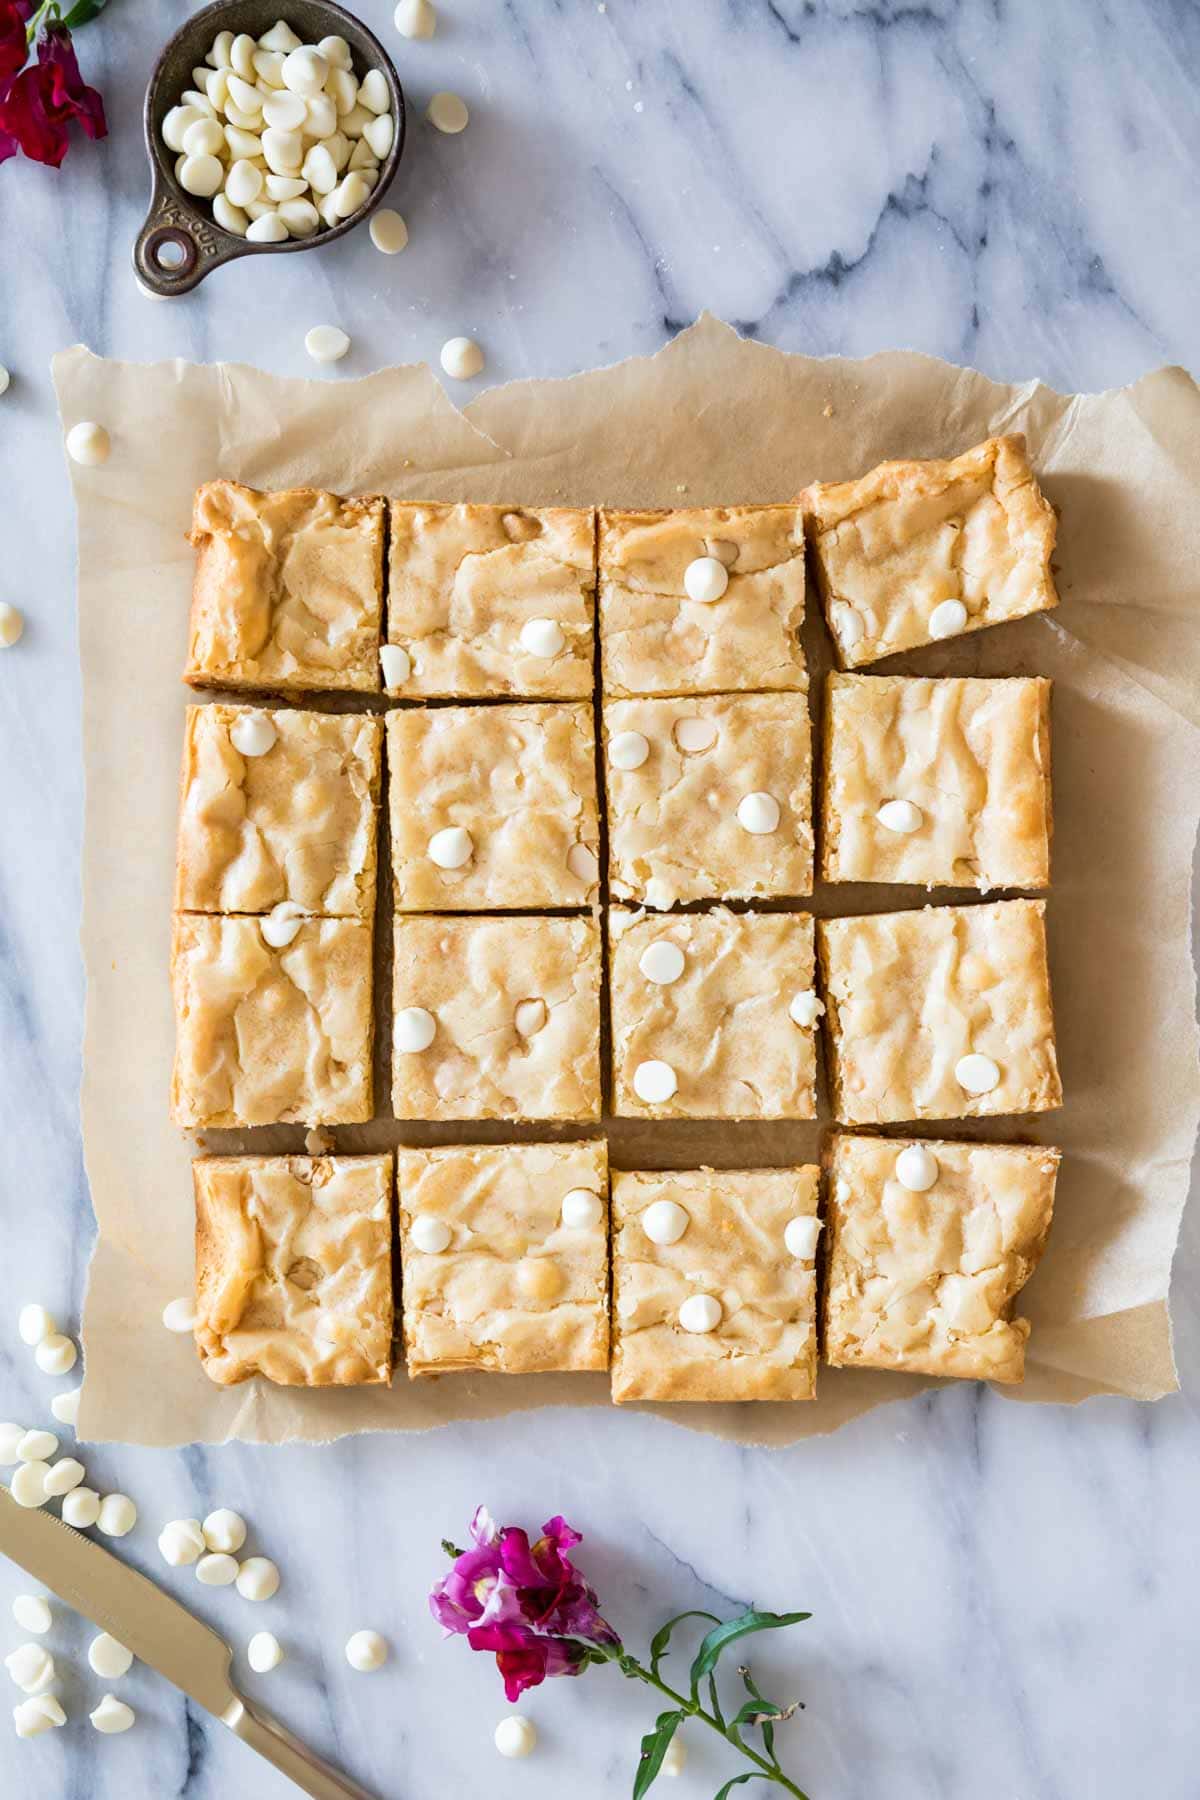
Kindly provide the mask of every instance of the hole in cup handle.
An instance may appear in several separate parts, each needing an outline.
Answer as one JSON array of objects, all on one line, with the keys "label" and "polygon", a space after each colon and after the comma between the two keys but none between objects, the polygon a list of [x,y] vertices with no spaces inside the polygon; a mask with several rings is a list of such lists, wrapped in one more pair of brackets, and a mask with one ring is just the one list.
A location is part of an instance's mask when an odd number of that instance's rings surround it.
[{"label": "hole in cup handle", "polygon": [[169,195],[158,191],[133,248],[133,262],[138,281],[156,297],[178,297],[191,291],[211,270],[241,252],[227,243],[216,228],[181,206]]}]

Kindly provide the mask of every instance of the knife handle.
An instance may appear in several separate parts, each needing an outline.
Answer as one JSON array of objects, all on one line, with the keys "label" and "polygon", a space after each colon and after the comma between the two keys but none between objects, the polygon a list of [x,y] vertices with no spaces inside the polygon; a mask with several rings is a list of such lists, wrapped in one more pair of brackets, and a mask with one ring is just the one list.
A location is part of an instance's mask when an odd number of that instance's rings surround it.
[{"label": "knife handle", "polygon": [[239,1697],[223,1716],[223,1721],[238,1737],[279,1770],[313,1800],[378,1800],[375,1796],[319,1758],[286,1728]]}]

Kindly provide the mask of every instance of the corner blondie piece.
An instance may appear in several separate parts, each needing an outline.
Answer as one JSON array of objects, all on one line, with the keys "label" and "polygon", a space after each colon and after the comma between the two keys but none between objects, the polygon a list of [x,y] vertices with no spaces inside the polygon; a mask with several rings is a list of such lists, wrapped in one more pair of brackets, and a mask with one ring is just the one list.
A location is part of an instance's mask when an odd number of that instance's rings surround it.
[{"label": "corner blondie piece", "polygon": [[811,485],[800,497],[813,549],[817,582],[841,668],[852,668],[910,648],[1049,609],[1058,603],[1050,564],[1056,536],[1056,516],[1041,492],[1027,460],[1023,436],[994,437],[950,461],[903,461],[884,463],[854,482]]},{"label": "corner blondie piece", "polygon": [[675,1401],[808,1400],[815,1396],[815,1259],[818,1236],[818,1169],[805,1166],[796,1168],[665,1173],[614,1173],[612,1180],[613,1234],[613,1328],[612,1395],[614,1402]]},{"label": "corner blondie piece", "polygon": [[172,1121],[184,1128],[249,1126],[273,1123],[334,1124],[368,1121],[372,1112],[372,1011],[371,926],[358,920],[298,920],[287,944],[274,948],[262,935],[268,919],[176,914],[171,962],[176,1024],[176,1052],[171,1101]]},{"label": "corner blondie piece", "polygon": [[599,1053],[601,952],[599,928],[593,920],[540,917],[476,918],[400,915],[395,919],[393,1108],[396,1118],[428,1120],[483,1118],[590,1121],[599,1119],[601,1097]]},{"label": "corner blondie piece", "polygon": [[1039,889],[1048,885],[1051,826],[1049,716],[1051,681],[1043,678],[976,679],[830,675],[826,691],[821,874],[831,882],[909,883],[935,886]]},{"label": "corner blondie piece", "polygon": [[607,1145],[596,1142],[405,1149],[398,1151],[403,1339],[410,1377],[459,1370],[517,1373],[602,1370],[609,1366]]},{"label": "corner blondie piece", "polygon": [[845,1123],[862,1124],[1038,1112],[1059,1106],[1062,1096],[1056,1057],[1042,901],[1013,900],[990,904],[818,920],[817,933],[826,1004],[831,1088],[835,1118]]},{"label": "corner blondie piece", "polygon": [[263,493],[232,481],[216,479],[197,490],[190,538],[198,553],[193,592],[188,655],[183,679],[192,684],[280,691],[329,690],[379,691],[381,681],[378,657],[382,614],[385,501],[378,497],[346,499],[312,488]]},{"label": "corner blondie piece", "polygon": [[382,723],[367,716],[212,704],[187,708],[180,804],[175,903],[180,911],[258,914],[282,905],[304,914],[370,918],[374,911]]},{"label": "corner blondie piece", "polygon": [[1014,1300],[1040,1261],[1050,1226],[1060,1151],[1038,1147],[838,1136],[830,1154],[829,1226],[823,1303],[825,1356],[832,1365],[892,1369],[938,1376],[1020,1383],[1030,1323],[1013,1315]]},{"label": "corner blondie piece", "polygon": [[605,774],[609,812],[610,878],[613,894],[661,909],[688,900],[808,895],[812,887],[811,738],[806,700],[798,694],[785,693],[618,701],[604,706]]},{"label": "corner blondie piece", "polygon": [[[799,635],[804,615],[805,581],[803,516],[795,504],[636,512],[601,512],[599,530],[600,621],[604,688],[610,696],[680,695],[742,690],[806,690],[807,676]],[[684,579],[690,565],[709,557],[725,569],[727,584],[714,601],[692,599]]]},{"label": "corner blondie piece", "polygon": [[387,724],[391,833],[396,907],[400,911],[524,909],[581,907],[597,898],[599,875],[599,830],[591,707],[585,703],[401,710],[389,714]]},{"label": "corner blondie piece", "polygon": [[799,914],[736,914],[720,908],[710,912],[664,918],[619,910],[609,911],[610,977],[614,1113],[633,1116],[751,1119],[815,1118],[816,1021],[822,1008],[814,990],[814,933],[812,917]]},{"label": "corner blondie piece", "polygon": [[447,505],[390,503],[388,642],[393,648],[383,656],[386,691],[408,697],[482,698],[508,695],[569,699],[590,695],[593,687],[593,622],[595,599],[595,515],[590,509],[524,508],[469,504]]},{"label": "corner blondie piece", "polygon": [[393,1303],[391,1203],[392,1156],[352,1157],[212,1157],[193,1162],[196,1215],[196,1342],[204,1372],[217,1384],[232,1385],[259,1375],[275,1383],[311,1387],[387,1383],[392,1369]]}]

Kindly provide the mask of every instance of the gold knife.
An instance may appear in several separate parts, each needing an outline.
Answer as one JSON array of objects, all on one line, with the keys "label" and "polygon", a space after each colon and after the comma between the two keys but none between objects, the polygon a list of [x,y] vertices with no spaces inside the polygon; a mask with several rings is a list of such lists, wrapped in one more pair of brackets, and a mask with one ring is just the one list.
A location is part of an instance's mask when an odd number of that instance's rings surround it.
[{"label": "gold knife", "polygon": [[221,1722],[315,1800],[373,1800],[373,1796],[312,1753],[284,1727],[241,1698],[230,1677],[232,1650],[220,1637],[154,1583],[50,1513],[17,1505],[5,1488],[0,1488],[0,1550],[75,1610],[116,1639]]}]

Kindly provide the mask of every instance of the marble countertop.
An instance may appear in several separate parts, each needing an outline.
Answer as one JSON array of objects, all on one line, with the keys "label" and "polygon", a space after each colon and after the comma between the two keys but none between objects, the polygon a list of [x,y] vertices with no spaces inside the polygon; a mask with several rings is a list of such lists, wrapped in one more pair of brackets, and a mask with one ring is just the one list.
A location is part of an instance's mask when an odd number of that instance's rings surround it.
[{"label": "marble countertop", "polygon": [[[74,1323],[93,1233],[76,1123],[82,990],[76,945],[81,791],[70,503],[48,374],[51,352],[79,339],[112,356],[242,360],[308,376],[303,333],[319,321],[343,325],[354,349],[328,378],[429,356],[454,332],[477,334],[488,353],[486,380],[567,373],[661,345],[704,306],[782,348],[855,354],[902,345],[1065,389],[1118,385],[1167,360],[1200,370],[1199,13],[1166,0],[855,3],[850,0],[446,0],[433,43],[404,46],[390,27],[390,0],[361,0],[361,14],[393,44],[416,112],[442,86],[466,95],[473,123],[456,139],[415,128],[392,199],[410,223],[410,249],[387,260],[361,232],[319,254],[234,265],[182,303],[150,304],[134,286],[128,252],[146,200],[140,93],[159,43],[186,15],[184,0],[117,0],[78,45],[107,102],[112,135],[99,147],[77,141],[61,174],[16,161],[0,169],[0,359],[14,375],[0,408],[0,595],[27,611],[27,637],[0,665],[0,1069],[7,1147],[0,1179],[0,1414],[33,1422],[46,1415],[49,1389],[14,1330],[19,1303],[35,1297]],[[507,1707],[487,1662],[439,1639],[423,1602],[443,1535],[461,1536],[475,1503],[534,1525],[557,1510],[586,1529],[585,1565],[630,1644],[682,1607],[806,1606],[815,1618],[760,1659],[808,1709],[788,1730],[788,1767],[816,1800],[1111,1800],[1136,1790],[1175,1800],[1195,1794],[1200,1727],[1194,1692],[1200,1212],[1191,1211],[1178,1255],[1173,1301],[1183,1393],[1152,1407],[1105,1399],[1074,1410],[1022,1407],[971,1385],[877,1411],[829,1439],[769,1453],[730,1446],[643,1416],[564,1411],[322,1449],[85,1452],[94,1484],[132,1493],[143,1519],[123,1548],[149,1569],[160,1523],[222,1504],[243,1510],[285,1577],[269,1618],[177,1571],[168,1584],[242,1643],[268,1621],[291,1651],[284,1669],[247,1687],[387,1800],[626,1795],[650,1704],[607,1670],[540,1690],[527,1701],[543,1741],[530,1763],[501,1763],[490,1734]],[[71,1725],[29,1744],[0,1729],[0,1792],[27,1800],[277,1800],[294,1791],[144,1668],[120,1685],[141,1716],[128,1736],[99,1738],[83,1718],[102,1686],[85,1667],[85,1626],[66,1618],[55,1631]],[[695,1741],[687,1772],[661,1791],[705,1800],[736,1768]],[[363,1624],[385,1631],[395,1650],[384,1673],[351,1674],[341,1646]],[[0,1564],[0,1621],[29,1580]]]}]

